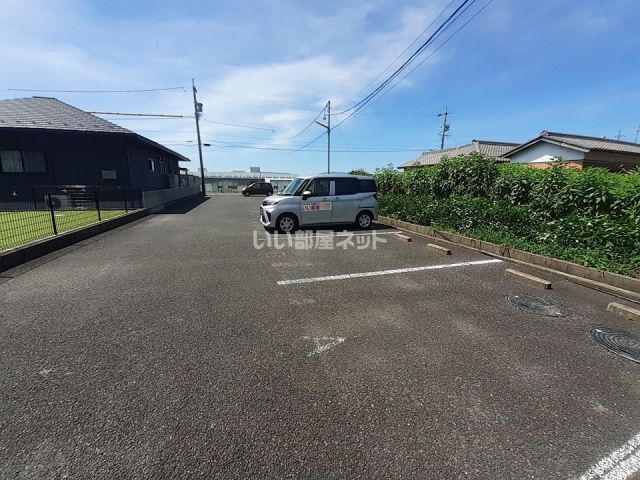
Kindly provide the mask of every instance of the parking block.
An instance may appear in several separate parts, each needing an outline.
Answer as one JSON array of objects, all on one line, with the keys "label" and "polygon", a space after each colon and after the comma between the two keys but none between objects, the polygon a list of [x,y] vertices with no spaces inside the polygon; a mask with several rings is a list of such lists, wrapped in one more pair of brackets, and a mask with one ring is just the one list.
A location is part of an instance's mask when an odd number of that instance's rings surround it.
[{"label": "parking block", "polygon": [[439,245],[428,243],[426,246],[429,248],[445,255],[450,255],[452,254],[451,250]]},{"label": "parking block", "polygon": [[412,238],[406,235],[405,235],[397,233],[393,236],[399,239],[403,240],[407,242],[412,242]]},{"label": "parking block", "polygon": [[541,288],[545,289],[549,289],[552,287],[552,283],[546,280],[516,270],[510,269],[505,269],[505,276],[510,277],[528,284]]}]

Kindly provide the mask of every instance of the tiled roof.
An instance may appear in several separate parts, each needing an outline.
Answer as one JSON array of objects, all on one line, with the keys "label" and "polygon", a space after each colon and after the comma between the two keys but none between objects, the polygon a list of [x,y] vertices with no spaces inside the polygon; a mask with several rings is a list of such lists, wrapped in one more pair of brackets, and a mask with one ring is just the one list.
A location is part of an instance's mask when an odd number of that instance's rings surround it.
[{"label": "tiled roof", "polygon": [[538,137],[515,148],[507,153],[510,155],[520,151],[535,143],[542,141],[546,141],[571,148],[572,147],[580,150],[587,151],[593,150],[611,152],[623,153],[640,155],[640,144],[626,142],[610,139],[553,132],[543,131]]},{"label": "tiled roof", "polygon": [[161,150],[176,157],[182,161],[190,161],[188,158],[154,141],[113,123],[74,107],[54,98],[44,97],[33,97],[29,98],[0,100],[0,128],[39,129],[66,131],[125,134],[133,136],[137,141]]},{"label": "tiled roof", "polygon": [[546,138],[591,150],[604,150],[613,152],[632,153],[640,154],[640,144],[620,141],[611,139],[565,134],[545,131],[541,133],[541,137]]},{"label": "tiled roof", "polygon": [[114,133],[134,133],[124,128],[53,98],[39,97],[0,100],[0,128],[48,129],[57,130]]},{"label": "tiled roof", "polygon": [[453,157],[469,154],[475,152],[492,157],[503,158],[504,154],[518,145],[515,143],[495,142],[491,141],[473,140],[471,143],[457,147],[450,148],[439,150],[424,152],[419,156],[411,160],[400,165],[399,168],[408,168],[420,166],[434,165],[440,162],[444,156]]}]

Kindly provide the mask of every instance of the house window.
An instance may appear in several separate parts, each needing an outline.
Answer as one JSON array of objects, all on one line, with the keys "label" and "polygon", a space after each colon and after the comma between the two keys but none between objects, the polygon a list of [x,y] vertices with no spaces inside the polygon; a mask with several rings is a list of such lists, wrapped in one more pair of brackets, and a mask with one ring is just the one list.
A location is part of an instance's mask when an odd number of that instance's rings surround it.
[{"label": "house window", "polygon": [[0,151],[0,161],[2,169],[2,172],[9,173],[20,173],[24,172],[21,156],[19,151]]},{"label": "house window", "polygon": [[43,152],[35,151],[22,151],[22,158],[25,172],[30,173],[46,173],[46,164]]},{"label": "house window", "polygon": [[151,172],[155,172],[156,170],[156,160],[152,159],[149,159],[149,171]]},{"label": "house window", "polygon": [[0,151],[0,171],[4,173],[47,173],[46,163],[43,152],[35,151],[27,151],[7,150],[5,151]]}]

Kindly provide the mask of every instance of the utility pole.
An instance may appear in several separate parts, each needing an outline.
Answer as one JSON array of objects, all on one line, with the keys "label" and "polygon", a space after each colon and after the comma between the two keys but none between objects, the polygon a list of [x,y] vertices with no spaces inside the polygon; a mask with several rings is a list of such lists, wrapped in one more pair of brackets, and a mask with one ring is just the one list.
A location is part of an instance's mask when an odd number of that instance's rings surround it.
[{"label": "utility pole", "polygon": [[635,140],[634,144],[635,142],[636,144],[638,143],[638,139],[640,132],[640,125],[639,125],[636,131]]},{"label": "utility pole", "polygon": [[327,103],[327,122],[328,126],[327,131],[327,136],[328,140],[327,147],[327,173],[330,174],[330,156],[331,134],[331,104],[330,99]]},{"label": "utility pole", "polygon": [[199,121],[200,116],[203,110],[203,104],[197,102],[197,90],[195,86],[195,81],[196,80],[192,79],[193,96],[195,117],[196,125],[199,156],[201,179],[201,187],[202,195],[205,196],[206,192],[204,172],[201,138],[200,132]]},{"label": "utility pole", "polygon": [[320,122],[316,121],[317,124],[327,129],[327,174],[330,174],[330,155],[331,135],[330,137],[331,131],[331,101],[329,100],[325,108],[325,114],[323,119],[328,121],[326,125]]},{"label": "utility pole", "polygon": [[450,124],[447,123],[447,119],[451,112],[448,112],[446,105],[445,107],[445,112],[440,113],[439,112],[438,117],[444,117],[443,119],[443,123],[441,127],[441,131],[439,135],[441,136],[441,141],[440,150],[444,149],[444,143],[445,137],[449,136],[448,132],[450,128]]},{"label": "utility pole", "polygon": [[615,136],[616,140],[620,141],[621,139],[625,137],[625,135],[621,134],[621,129],[619,129],[618,132],[619,133]]}]

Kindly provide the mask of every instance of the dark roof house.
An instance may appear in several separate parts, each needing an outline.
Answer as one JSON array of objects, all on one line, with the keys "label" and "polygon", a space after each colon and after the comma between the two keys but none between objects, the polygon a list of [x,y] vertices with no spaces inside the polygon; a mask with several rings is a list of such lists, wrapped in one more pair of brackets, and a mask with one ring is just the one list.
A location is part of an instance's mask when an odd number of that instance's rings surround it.
[{"label": "dark roof house", "polygon": [[0,185],[44,185],[113,185],[139,187],[143,190],[154,190],[166,188],[176,185],[179,171],[179,161],[190,161],[186,157],[156,142],[120,126],[53,98],[34,97],[0,101]]},{"label": "dark roof house", "polygon": [[640,144],[633,143],[603,138],[546,131],[542,131],[539,136],[508,151],[504,155],[510,158],[513,163],[521,163],[540,168],[545,168],[558,158],[575,167],[580,168],[591,166],[603,167],[613,171],[623,171],[640,166]]},{"label": "dark roof house", "polygon": [[443,157],[455,157],[461,155],[466,155],[474,152],[501,160],[508,161],[504,154],[519,144],[513,143],[501,142],[478,140],[474,140],[470,143],[462,146],[424,152],[419,156],[411,160],[400,165],[398,168],[405,169],[434,165],[440,162]]}]

